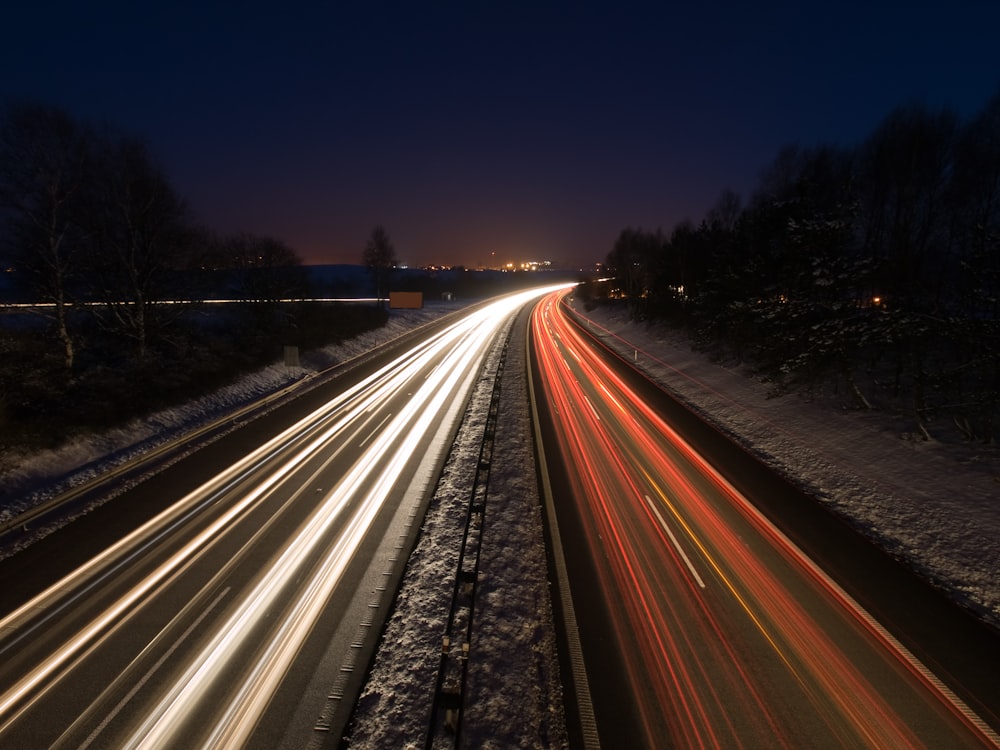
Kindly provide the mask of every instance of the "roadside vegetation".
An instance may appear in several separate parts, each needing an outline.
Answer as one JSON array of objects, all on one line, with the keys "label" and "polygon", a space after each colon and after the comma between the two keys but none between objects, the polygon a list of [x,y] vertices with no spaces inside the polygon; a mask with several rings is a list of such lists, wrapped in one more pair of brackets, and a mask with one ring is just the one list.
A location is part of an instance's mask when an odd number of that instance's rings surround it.
[{"label": "roadside vegetation", "polygon": [[848,408],[886,410],[907,423],[903,433],[917,440],[952,438],[994,444],[1000,429],[1000,91],[967,123],[948,111],[932,112],[917,104],[893,110],[864,142],[853,148],[826,145],[784,148],[764,171],[746,206],[736,193],[726,189],[701,222],[684,221],[668,233],[637,228],[623,229],[607,259],[612,280],[580,291],[593,304],[608,300],[627,307],[630,317],[683,328],[697,347],[731,363],[747,366],[772,384],[774,394],[837,394]]},{"label": "roadside vegetation", "polygon": [[0,308],[0,468],[7,453],[54,447],[80,434],[104,429],[204,394],[260,366],[282,359],[283,347],[318,348],[385,324],[386,313],[376,307],[297,301],[309,298],[309,283],[297,253],[278,239],[247,234],[220,235],[198,223],[144,143],[132,135],[81,123],[60,110],[30,101],[7,103],[0,124],[0,302],[25,304]]},{"label": "roadside vegetation", "polygon": [[0,469],[8,451],[19,455],[57,446],[80,435],[98,432],[200,397],[262,367],[281,360],[284,346],[294,346],[303,352],[339,342],[384,325],[388,313],[371,305],[301,302],[268,307],[257,303],[212,304],[189,303],[172,312],[170,329],[156,332],[143,359],[129,356],[90,312],[72,312],[69,321],[82,344],[71,373],[63,367],[51,322],[30,312],[0,314]]}]

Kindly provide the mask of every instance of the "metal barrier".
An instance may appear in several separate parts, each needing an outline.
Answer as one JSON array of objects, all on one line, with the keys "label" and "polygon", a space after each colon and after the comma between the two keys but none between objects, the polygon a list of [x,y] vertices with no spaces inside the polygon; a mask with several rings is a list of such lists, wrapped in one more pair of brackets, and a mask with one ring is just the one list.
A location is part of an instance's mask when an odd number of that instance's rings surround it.
[{"label": "metal barrier", "polygon": [[473,633],[475,598],[487,496],[499,407],[502,376],[510,338],[509,332],[499,359],[491,399],[468,505],[468,512],[454,584],[452,600],[443,636],[438,676],[435,688],[426,743],[426,747],[459,746],[464,693]]}]

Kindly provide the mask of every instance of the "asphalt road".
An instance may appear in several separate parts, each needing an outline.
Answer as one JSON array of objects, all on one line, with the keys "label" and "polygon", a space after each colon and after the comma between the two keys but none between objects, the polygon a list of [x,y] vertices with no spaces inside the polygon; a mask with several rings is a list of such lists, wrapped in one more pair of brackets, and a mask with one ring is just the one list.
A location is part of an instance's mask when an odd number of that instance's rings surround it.
[{"label": "asphalt road", "polygon": [[[753,467],[718,469],[701,454],[704,446],[718,462],[739,449],[715,446],[716,435],[695,448],[662,415],[655,395],[635,385],[625,366],[599,351],[571,324],[553,294],[536,307],[532,331],[537,375],[549,414],[546,453],[562,456],[556,501],[601,742],[607,747],[994,747],[998,741],[985,685],[970,671],[970,684],[939,672],[938,650],[908,648],[920,626],[898,635],[893,608],[868,606],[875,588],[857,580],[892,570],[890,563],[858,569],[843,561],[863,545],[832,519],[812,515],[770,499],[757,508],[758,491],[774,480],[752,479]],[[938,618],[938,612],[911,612],[911,619]],[[946,642],[958,633],[937,631],[932,637]],[[893,621],[891,630],[877,618],[885,612]]]},{"label": "asphalt road", "polygon": [[173,466],[0,565],[0,747],[299,747],[337,744],[425,507],[482,361],[501,323],[531,295],[513,295],[426,330],[398,351],[383,353],[347,377],[337,379]]}]

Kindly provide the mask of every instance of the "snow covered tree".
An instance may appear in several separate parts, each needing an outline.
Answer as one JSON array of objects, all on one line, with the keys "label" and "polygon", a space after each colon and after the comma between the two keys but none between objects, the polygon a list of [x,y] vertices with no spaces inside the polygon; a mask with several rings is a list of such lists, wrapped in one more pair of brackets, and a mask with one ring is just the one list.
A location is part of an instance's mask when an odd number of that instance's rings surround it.
[{"label": "snow covered tree", "polygon": [[800,386],[810,387],[835,372],[853,373],[850,354],[852,333],[848,327],[858,309],[858,285],[863,283],[854,249],[853,230],[854,205],[850,154],[827,146],[813,149],[783,148],[765,173],[748,209],[734,218],[735,209],[712,211],[700,231],[711,263],[696,297],[701,330],[712,340],[726,343],[741,359],[746,355],[781,388]]}]

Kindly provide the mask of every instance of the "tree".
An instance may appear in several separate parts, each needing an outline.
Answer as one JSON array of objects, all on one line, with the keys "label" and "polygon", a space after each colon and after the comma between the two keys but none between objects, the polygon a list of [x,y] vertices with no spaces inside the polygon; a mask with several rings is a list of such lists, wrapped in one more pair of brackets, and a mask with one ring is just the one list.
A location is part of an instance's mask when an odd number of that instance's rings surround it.
[{"label": "tree", "polygon": [[78,279],[86,238],[81,222],[81,205],[91,181],[94,144],[93,133],[61,110],[30,102],[22,102],[8,106],[0,132],[0,215],[4,220],[8,255],[17,273],[38,300],[52,304],[51,313],[66,372],[73,372],[76,348],[69,321],[69,308],[74,293],[73,285]]},{"label": "tree", "polygon": [[995,254],[992,250],[1000,231],[1000,90],[980,114],[962,129],[956,147],[954,168],[948,191],[948,202],[952,215],[952,232],[959,261],[968,270],[954,294],[962,303],[974,302],[983,306],[970,309],[970,314],[977,316],[989,316],[995,320],[1000,314],[1000,288],[989,284],[991,272],[995,274]]},{"label": "tree", "polygon": [[301,266],[302,261],[296,252],[281,240],[271,237],[242,233],[221,240],[221,248],[217,257],[220,267],[233,271],[235,275],[236,292],[241,300],[249,302],[276,302],[280,300],[304,297],[306,282]]},{"label": "tree", "polygon": [[860,182],[866,189],[861,195],[863,245],[869,255],[881,261],[884,293],[890,294],[896,307],[927,310],[936,306],[942,280],[941,266],[945,253],[946,217],[943,199],[948,181],[957,134],[957,117],[947,110],[932,114],[919,105],[897,108],[883,122],[862,148],[860,162]]},{"label": "tree", "polygon": [[707,227],[714,231],[733,232],[742,210],[742,202],[738,193],[728,188],[722,191],[709,211],[705,220]]},{"label": "tree", "polygon": [[810,384],[837,369],[849,375],[854,371],[843,359],[851,353],[847,324],[854,322],[856,286],[865,282],[854,256],[854,208],[851,155],[831,147],[801,148],[793,146],[782,149],[762,175],[760,188],[753,194],[750,207],[739,214],[734,196],[725,193],[697,233],[704,248],[692,255],[709,258],[710,266],[701,273],[704,282],[697,287],[697,315],[708,339],[727,343],[741,359],[744,353],[752,355],[755,365],[782,386],[789,382]]},{"label": "tree", "polygon": [[952,216],[952,232],[958,271],[951,294],[951,305],[959,313],[948,318],[955,323],[948,338],[955,351],[953,392],[958,395],[955,420],[966,437],[991,441],[994,436],[994,424],[1000,397],[1000,90],[987,104],[983,111],[961,130],[956,148],[954,169],[948,193],[948,201]]},{"label": "tree", "polygon": [[104,321],[116,332],[133,341],[138,359],[143,362],[148,354],[149,335],[157,320],[157,305],[164,296],[170,272],[185,266],[191,230],[188,208],[153,159],[143,141],[127,136],[111,136],[104,139],[100,160],[100,175],[89,206],[90,235],[93,245],[88,268],[88,276],[96,299],[103,303]]},{"label": "tree", "polygon": [[382,225],[376,225],[364,249],[362,263],[372,272],[375,285],[376,297],[380,307],[384,307],[384,300],[390,272],[398,264],[394,246],[388,234]]},{"label": "tree", "polygon": [[895,357],[894,391],[902,395],[904,381],[909,377],[912,411],[918,432],[928,438],[926,419],[930,411],[926,398],[935,385],[931,376],[931,356],[941,343],[933,339],[948,335],[940,324],[949,307],[946,297],[951,272],[949,212],[945,211],[947,190],[953,167],[958,132],[956,115],[946,110],[934,114],[917,105],[895,109],[883,122],[861,150],[860,182],[866,189],[861,195],[863,250],[875,260],[876,281],[888,303],[888,314],[883,318],[882,337]]},{"label": "tree", "polygon": [[655,269],[660,260],[660,255],[665,241],[661,231],[651,232],[640,229],[627,228],[622,230],[607,258],[607,263],[611,272],[615,275],[626,298],[630,316],[637,319],[644,317],[644,310],[651,286],[655,277]]},{"label": "tree", "polygon": [[650,300],[647,309],[651,315],[678,323],[685,323],[690,299],[699,293],[703,272],[709,253],[709,234],[723,234],[722,230],[710,232],[704,223],[697,230],[689,220],[683,220],[675,226],[668,239],[661,241],[657,256],[652,266],[653,276],[649,292]]}]

